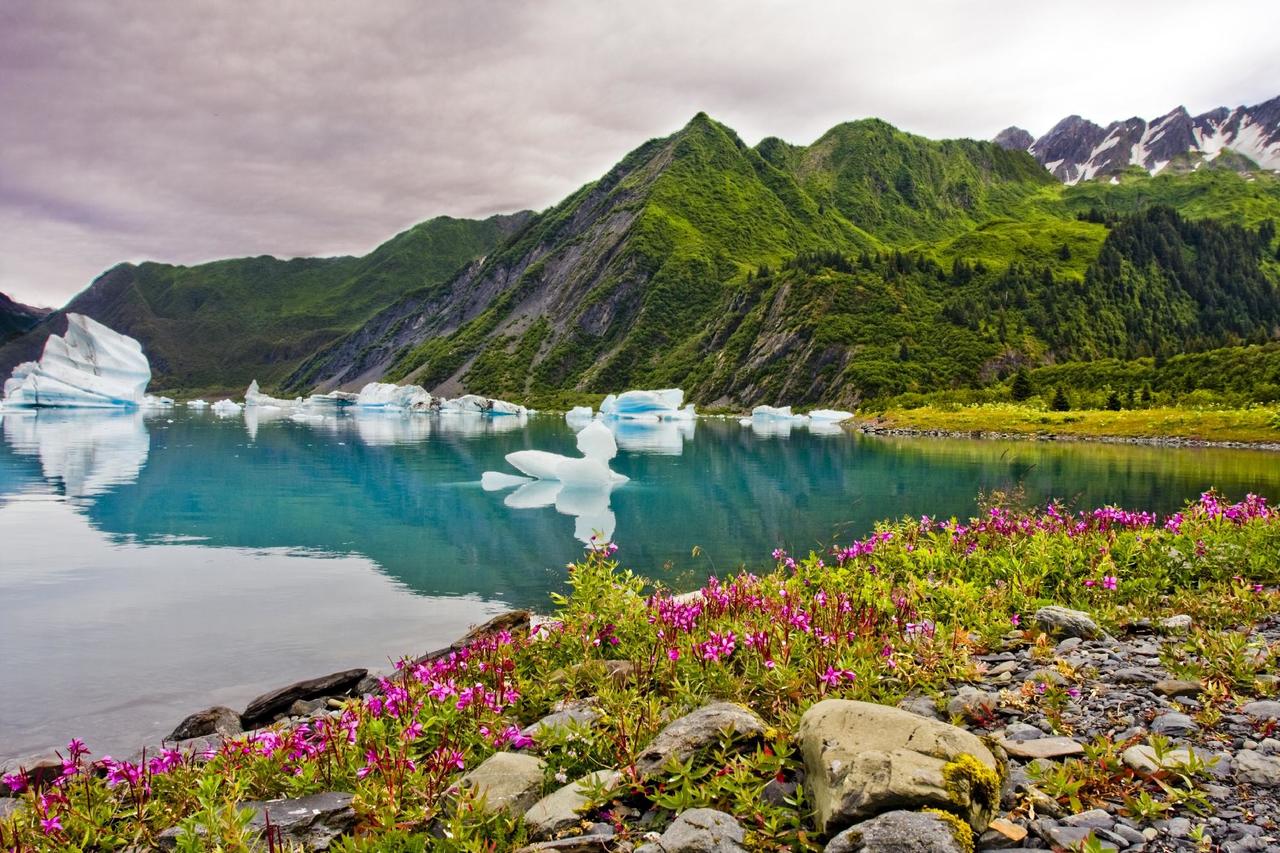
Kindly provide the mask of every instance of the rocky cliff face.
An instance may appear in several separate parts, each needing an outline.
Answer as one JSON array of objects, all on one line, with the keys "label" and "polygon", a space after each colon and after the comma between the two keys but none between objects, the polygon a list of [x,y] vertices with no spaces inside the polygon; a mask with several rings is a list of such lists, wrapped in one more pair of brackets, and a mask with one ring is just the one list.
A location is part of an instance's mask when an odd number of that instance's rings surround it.
[{"label": "rocky cliff face", "polygon": [[[1167,169],[1192,170],[1208,165],[1229,163],[1231,168],[1280,170],[1280,97],[1252,107],[1221,108],[1193,117],[1181,106],[1151,121],[1136,117],[1113,122],[1104,128],[1075,114],[1064,119],[1038,139],[1031,141],[1029,132],[1011,126],[997,135],[995,141],[1005,148],[1027,150],[1058,179],[1068,184],[1090,179],[1114,176],[1135,165],[1155,175]],[[1219,160],[1224,151],[1238,156]]]}]

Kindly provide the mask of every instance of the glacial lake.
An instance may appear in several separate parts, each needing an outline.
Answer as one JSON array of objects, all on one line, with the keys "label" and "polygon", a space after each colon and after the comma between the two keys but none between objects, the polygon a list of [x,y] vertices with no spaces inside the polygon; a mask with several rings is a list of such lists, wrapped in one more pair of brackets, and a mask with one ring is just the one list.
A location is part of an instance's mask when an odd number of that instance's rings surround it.
[{"label": "glacial lake", "polygon": [[1280,457],[1268,452],[1074,443],[888,438],[778,426],[760,431],[722,418],[653,426],[622,424],[614,468],[632,479],[609,495],[567,494],[546,483],[493,493],[480,487],[483,471],[508,471],[504,454],[526,447],[576,455],[573,432],[559,415],[490,419],[477,416],[338,415],[312,424],[248,414],[227,418],[182,409],[154,414],[5,413],[0,432],[0,758],[30,755],[80,735],[96,753],[126,755],[166,734],[186,714],[215,703],[241,708],[256,694],[291,681],[353,666],[386,667],[391,658],[440,647],[494,613],[519,605],[545,611],[591,531],[611,528],[625,565],[681,589],[744,565],[768,567],[773,547],[802,551],[863,535],[878,518],[972,513],[978,492],[1023,484],[1030,499],[1062,498],[1083,507],[1110,503],[1169,512],[1213,484],[1228,495],[1280,493]]}]

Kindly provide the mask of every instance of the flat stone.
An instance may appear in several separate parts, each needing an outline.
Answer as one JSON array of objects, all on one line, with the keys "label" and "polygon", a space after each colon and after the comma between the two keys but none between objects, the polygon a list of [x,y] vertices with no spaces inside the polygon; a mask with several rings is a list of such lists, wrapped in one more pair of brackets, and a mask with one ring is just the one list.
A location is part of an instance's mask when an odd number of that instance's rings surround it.
[{"label": "flat stone", "polygon": [[941,720],[945,717],[938,709],[936,701],[929,697],[908,697],[899,702],[897,707],[908,712],[934,720]]},{"label": "flat stone", "polygon": [[1038,609],[1032,618],[1044,632],[1053,636],[1074,637],[1089,640],[1107,637],[1106,633],[1100,628],[1088,613],[1059,606],[1049,606]]},{"label": "flat stone", "polygon": [[1004,729],[1004,736],[1006,739],[1023,741],[1037,739],[1045,736],[1044,732],[1035,726],[1024,723],[1011,723]]},{"label": "flat stone", "polygon": [[1272,719],[1280,719],[1280,701],[1268,700],[1261,700],[1247,703],[1241,709],[1242,713],[1255,720],[1265,721]]},{"label": "flat stone", "polygon": [[1173,736],[1183,736],[1193,733],[1199,729],[1198,725],[1192,718],[1185,714],[1174,712],[1170,712],[1159,716],[1154,719],[1150,726],[1151,731],[1161,734]]},{"label": "flat stone", "polygon": [[998,763],[986,745],[971,732],[895,708],[850,700],[828,699],[815,704],[801,717],[798,738],[806,769],[806,785],[814,803],[818,830],[828,835],[892,809],[935,807],[953,811],[967,819],[977,834],[984,830],[999,804]]},{"label": "flat stone", "polygon": [[170,741],[178,741],[218,734],[227,737],[243,733],[243,728],[241,718],[238,712],[223,706],[215,706],[190,715],[181,722],[165,740]]},{"label": "flat stone", "polygon": [[242,716],[247,728],[255,728],[254,723],[271,722],[273,717],[288,710],[295,701],[343,694],[357,686],[367,673],[367,669],[359,668],[334,673],[316,678],[300,681],[261,695],[250,702]]},{"label": "flat stone", "polygon": [[1062,823],[1069,826],[1108,830],[1112,829],[1116,820],[1105,810],[1095,808],[1087,811],[1061,818]]},{"label": "flat stone", "polygon": [[1104,850],[1119,850],[1119,845],[1100,839],[1095,831],[1089,827],[1055,826],[1046,830],[1047,839],[1056,846],[1065,849],[1075,849],[1091,837],[1096,839],[1100,848]]},{"label": "flat stone", "polygon": [[1001,739],[1000,743],[1009,755],[1019,758],[1030,759],[1052,759],[1081,754],[1084,752],[1083,746],[1070,738],[1064,737],[1041,737],[1029,740],[1019,740]]},{"label": "flat stone", "polygon": [[1147,669],[1139,667],[1127,667],[1114,671],[1111,675],[1111,680],[1121,683],[1132,684],[1154,684],[1159,680],[1158,676]]},{"label": "flat stone", "polygon": [[[351,805],[353,797],[350,793],[327,792],[296,799],[283,799],[240,804],[239,809],[253,812],[249,826],[259,838],[264,838],[268,820],[274,834],[278,832],[277,842],[289,846],[296,845],[307,851],[326,850],[332,842],[355,827],[357,817]],[[162,849],[176,849],[181,833],[181,827],[173,827],[157,835],[158,846]]]},{"label": "flat stone", "polygon": [[1010,841],[1016,843],[1025,839],[1028,834],[1028,829],[1003,818],[998,818],[989,823],[988,832],[993,831],[997,833]]},{"label": "flat stone", "polygon": [[1167,750],[1164,755],[1163,765],[1157,760],[1155,751],[1151,746],[1144,744],[1138,744],[1124,750],[1121,757],[1124,764],[1134,770],[1145,773],[1154,773],[1161,769],[1186,763],[1190,761],[1191,755],[1188,749],[1179,749]]},{"label": "flat stone", "polygon": [[1169,633],[1183,633],[1190,630],[1194,621],[1191,616],[1184,614],[1178,614],[1161,620],[1159,624],[1162,629]]},{"label": "flat stone", "polygon": [[1261,787],[1280,787],[1280,758],[1268,756],[1252,750],[1241,750],[1235,754],[1234,761],[1235,776],[1237,780]]},{"label": "flat stone", "polygon": [[555,853],[611,853],[623,849],[618,844],[614,833],[591,833],[586,835],[553,840],[531,844],[518,849],[517,853],[538,853],[538,851],[555,851]]},{"label": "flat stone", "polygon": [[967,853],[970,849],[958,839],[952,826],[936,814],[916,811],[894,810],[856,824],[835,835],[825,848],[824,853]]},{"label": "flat stone", "polygon": [[598,771],[564,786],[536,802],[524,815],[524,820],[529,828],[530,837],[537,839],[546,839],[580,823],[582,810],[591,804],[587,792],[602,785],[612,789],[622,780],[622,774],[616,770],[608,769]]},{"label": "flat stone", "polygon": [[722,736],[729,734],[739,738],[753,738],[763,735],[766,727],[762,719],[749,709],[736,703],[721,702],[707,705],[674,721],[664,728],[636,759],[635,766],[641,777],[650,777],[660,772],[670,758],[686,760],[701,748],[719,742]]},{"label": "flat stone", "polygon": [[988,670],[986,674],[989,677],[994,677],[1006,674],[1010,674],[1017,671],[1019,667],[1018,662],[1010,660],[1002,662]]},{"label": "flat stone", "polygon": [[635,853],[746,853],[744,846],[745,834],[742,828],[732,816],[720,811],[705,808],[683,811],[657,840],[637,848]]},{"label": "flat stone", "polygon": [[539,720],[522,730],[523,734],[536,740],[550,730],[572,726],[585,727],[594,723],[600,716],[600,710],[590,707],[578,707],[555,712]]},{"label": "flat stone", "polygon": [[464,776],[459,783],[464,790],[473,791],[477,800],[484,800],[484,809],[488,814],[505,813],[511,816],[522,816],[540,799],[544,775],[545,764],[542,760],[528,754],[498,751]]},{"label": "flat stone", "polygon": [[1155,692],[1168,697],[1193,697],[1199,695],[1202,689],[1200,682],[1196,681],[1173,679],[1165,679],[1156,682],[1153,688]]}]

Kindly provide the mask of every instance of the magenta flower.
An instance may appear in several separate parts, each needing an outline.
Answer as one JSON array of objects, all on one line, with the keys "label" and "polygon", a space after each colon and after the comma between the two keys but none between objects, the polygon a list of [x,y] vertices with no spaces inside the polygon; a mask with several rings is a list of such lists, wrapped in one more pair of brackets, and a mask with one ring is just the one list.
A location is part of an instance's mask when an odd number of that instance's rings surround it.
[{"label": "magenta flower", "polygon": [[26,790],[27,786],[27,782],[25,774],[17,773],[19,774],[11,774],[0,777],[0,781],[14,794],[19,794]]},{"label": "magenta flower", "polygon": [[1114,576],[1107,575],[1103,579],[1103,587],[1108,590],[1115,590],[1117,587],[1118,579]]},{"label": "magenta flower", "polygon": [[1011,615],[1010,619],[1012,626],[1016,628],[1020,626],[1020,618],[1019,614],[1015,613]]},{"label": "magenta flower", "polygon": [[678,660],[680,656],[680,652],[678,648],[674,647],[668,649],[667,654],[668,658],[672,661]]},{"label": "magenta flower", "polygon": [[63,827],[58,816],[54,815],[41,819],[40,822],[41,828],[45,835],[50,835],[62,831]]}]

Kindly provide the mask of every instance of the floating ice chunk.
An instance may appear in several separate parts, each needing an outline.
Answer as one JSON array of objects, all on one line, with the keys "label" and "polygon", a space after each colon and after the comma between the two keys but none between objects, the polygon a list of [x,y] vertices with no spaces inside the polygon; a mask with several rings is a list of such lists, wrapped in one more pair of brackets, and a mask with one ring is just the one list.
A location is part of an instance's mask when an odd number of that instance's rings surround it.
[{"label": "floating ice chunk", "polygon": [[754,436],[762,438],[787,438],[798,421],[793,418],[752,418],[750,426]]},{"label": "floating ice chunk", "polygon": [[1,425],[5,440],[16,453],[38,456],[43,477],[48,480],[59,482],[68,497],[92,497],[106,493],[115,487],[136,482],[149,455],[149,437],[142,412],[117,409],[92,412],[74,412],[30,408],[6,415]]},{"label": "floating ice chunk", "polygon": [[481,481],[481,486],[484,491],[500,491],[517,486],[534,482],[531,478],[494,471],[487,471],[482,474]]},{"label": "floating ice chunk", "polygon": [[398,411],[429,411],[433,406],[433,398],[424,388],[414,385],[397,385],[390,383],[369,383],[363,387],[357,396],[356,406],[367,409],[384,409]]},{"label": "floating ice chunk", "polygon": [[594,421],[577,434],[576,444],[579,450],[587,459],[597,460],[606,463],[617,455],[617,444],[611,431],[602,424]]},{"label": "floating ice chunk", "polygon": [[310,406],[328,408],[342,408],[354,405],[358,399],[358,395],[353,393],[338,391],[334,391],[324,394],[313,394],[306,400],[306,405]]},{"label": "floating ice chunk", "polygon": [[186,407],[193,409],[203,409],[208,407],[209,405],[204,399],[196,399],[195,400],[191,400],[186,403]]},{"label": "floating ice chunk", "polygon": [[569,459],[569,457],[544,451],[534,450],[524,450],[507,454],[505,458],[510,465],[523,473],[540,480],[558,480],[557,468],[560,463]]},{"label": "floating ice chunk", "polygon": [[603,417],[630,419],[640,417],[651,417],[662,419],[678,417],[687,418],[696,416],[692,406],[681,409],[685,393],[680,389],[664,389],[660,390],[634,390],[625,392],[619,395],[608,395],[601,404],[600,410]]},{"label": "floating ice chunk", "polygon": [[567,423],[572,427],[579,427],[591,422],[593,418],[593,412],[591,407],[583,406],[578,406],[572,408],[565,416]]},{"label": "floating ice chunk", "polygon": [[290,417],[290,420],[299,423],[314,425],[322,424],[325,420],[325,416],[317,412],[311,411],[304,410],[293,413]]},{"label": "floating ice chunk", "polygon": [[794,416],[790,406],[776,407],[761,405],[752,408],[752,418],[760,420],[773,420],[792,419]]},{"label": "floating ice chunk", "polygon": [[818,435],[844,435],[844,428],[837,422],[820,420],[811,420],[808,425],[810,433]]},{"label": "floating ice chunk", "polygon": [[68,328],[64,336],[53,335],[48,338],[40,362],[26,362],[18,365],[4,385],[4,404],[9,407],[137,408],[142,404],[145,390],[151,375],[149,364],[138,342],[83,315],[67,314]]},{"label": "floating ice chunk", "polygon": [[455,399],[443,401],[442,411],[485,414],[492,415],[524,415],[528,413],[525,407],[505,401],[469,394]]},{"label": "floating ice chunk", "polygon": [[227,417],[234,416],[242,411],[243,406],[229,399],[224,399],[216,402],[212,405],[212,411],[220,417]]},{"label": "floating ice chunk", "polygon": [[173,408],[176,402],[171,398],[161,396],[145,395],[142,402],[142,408],[157,410]]},{"label": "floating ice chunk", "polygon": [[748,427],[752,425],[753,422],[751,418],[744,418],[739,418],[738,422],[740,426]]},{"label": "floating ice chunk", "polygon": [[585,458],[579,459],[567,458],[560,461],[556,468],[556,478],[567,486],[584,487],[596,487],[624,481],[625,477],[610,470],[606,461],[596,458]]},{"label": "floating ice chunk", "polygon": [[258,383],[255,378],[245,392],[244,403],[246,407],[274,407],[282,409],[290,409],[299,407],[303,405],[303,401],[301,397],[290,400],[275,398],[260,392]]},{"label": "floating ice chunk", "polygon": [[809,412],[809,418],[814,421],[833,422],[840,422],[853,418],[853,413],[841,410],[816,409]]}]

